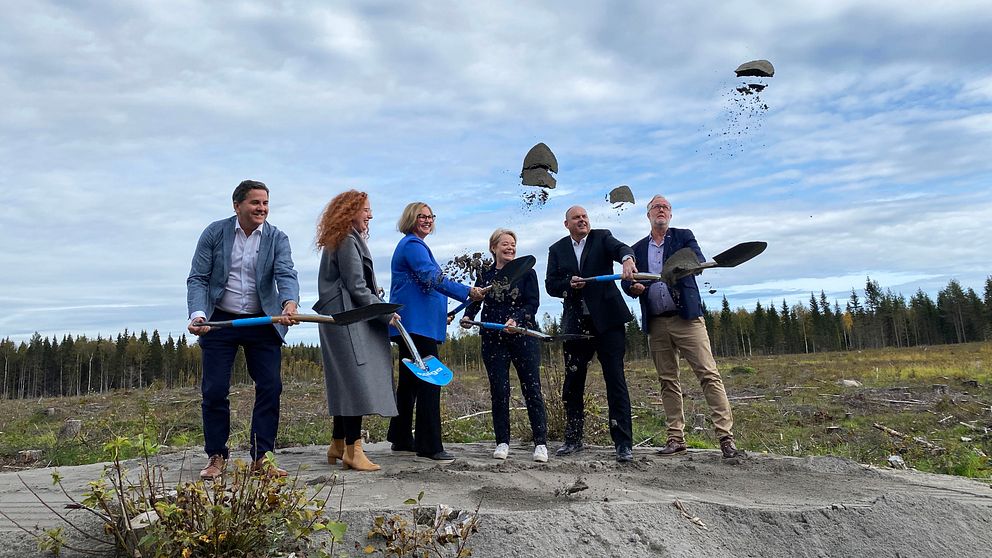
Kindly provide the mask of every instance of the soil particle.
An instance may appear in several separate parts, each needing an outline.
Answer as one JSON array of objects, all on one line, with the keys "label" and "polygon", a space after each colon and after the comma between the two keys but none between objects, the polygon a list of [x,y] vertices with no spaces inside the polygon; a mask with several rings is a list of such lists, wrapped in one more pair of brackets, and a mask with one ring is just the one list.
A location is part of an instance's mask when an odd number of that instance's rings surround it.
[{"label": "soil particle", "polygon": [[480,252],[470,254],[466,252],[451,259],[442,268],[442,272],[450,279],[463,283],[474,282],[482,271],[493,265],[493,260],[485,256]]}]

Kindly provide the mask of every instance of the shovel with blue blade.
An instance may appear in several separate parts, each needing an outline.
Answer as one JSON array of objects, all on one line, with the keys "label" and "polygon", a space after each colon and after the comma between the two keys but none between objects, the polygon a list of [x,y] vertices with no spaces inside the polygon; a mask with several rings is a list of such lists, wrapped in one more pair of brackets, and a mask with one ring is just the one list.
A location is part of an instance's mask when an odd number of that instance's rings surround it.
[{"label": "shovel with blue blade", "polygon": [[408,333],[398,320],[395,325],[404,343],[413,357],[413,361],[403,357],[402,362],[418,379],[434,385],[444,386],[451,382],[453,375],[452,371],[447,367],[435,356],[429,355],[425,358],[421,357]]}]

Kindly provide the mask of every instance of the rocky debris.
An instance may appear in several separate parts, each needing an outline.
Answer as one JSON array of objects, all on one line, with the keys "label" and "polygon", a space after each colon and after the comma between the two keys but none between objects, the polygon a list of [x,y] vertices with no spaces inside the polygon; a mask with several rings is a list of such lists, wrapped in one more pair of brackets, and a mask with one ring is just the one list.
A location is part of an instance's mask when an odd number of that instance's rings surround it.
[{"label": "rocky debris", "polygon": [[67,419],[62,426],[57,434],[57,441],[64,441],[72,439],[78,436],[81,431],[82,421],[77,419]]},{"label": "rocky debris", "polygon": [[555,156],[548,146],[542,142],[537,144],[530,149],[526,155],[523,164],[522,170],[538,169],[542,168],[558,174],[558,163]]},{"label": "rocky debris", "polygon": [[522,184],[528,186],[536,186],[546,188],[556,188],[556,179],[546,169],[525,169],[521,173]]},{"label": "rocky debris", "polygon": [[621,210],[636,203],[632,192],[629,186],[625,185],[620,185],[609,192],[606,199],[612,205],[614,210]]},{"label": "rocky debris", "polygon": [[589,485],[580,477],[577,477],[575,481],[570,485],[556,489],[555,494],[556,496],[571,495],[588,489]]},{"label": "rocky debris", "polygon": [[674,253],[665,262],[661,275],[664,282],[669,285],[673,285],[682,277],[686,276],[686,273],[699,268],[700,263],[695,253],[692,249],[687,247],[679,250]]},{"label": "rocky debris", "polygon": [[843,387],[862,387],[862,383],[856,380],[846,379],[837,380],[837,384]]},{"label": "rocky debris", "polygon": [[902,457],[898,455],[891,455],[887,460],[890,467],[898,469],[906,469],[907,465]]},{"label": "rocky debris", "polygon": [[546,188],[556,188],[556,179],[551,173],[557,174],[559,169],[557,160],[550,148],[545,143],[538,143],[529,150],[524,159],[520,176],[522,180],[521,183],[526,186],[536,186]]},{"label": "rocky debris", "polygon": [[768,85],[757,83],[750,83],[737,87],[735,90],[743,95],[750,95],[757,94],[764,90]]},{"label": "rocky debris", "polygon": [[745,62],[735,70],[736,77],[773,77],[775,72],[772,62],[762,59]]},{"label": "rocky debris", "polygon": [[489,267],[493,264],[493,260],[485,256],[480,252],[476,252],[471,254],[466,253],[455,257],[447,262],[442,268],[442,272],[449,278],[455,281],[462,282],[473,282],[483,270]]},{"label": "rocky debris", "polygon": [[529,210],[535,206],[540,207],[544,205],[549,198],[548,190],[542,189],[537,191],[529,191],[524,193],[522,197],[525,207]]},{"label": "rocky debris", "polygon": [[43,450],[22,450],[17,452],[17,462],[20,464],[29,464],[34,463],[42,459],[43,455]]}]

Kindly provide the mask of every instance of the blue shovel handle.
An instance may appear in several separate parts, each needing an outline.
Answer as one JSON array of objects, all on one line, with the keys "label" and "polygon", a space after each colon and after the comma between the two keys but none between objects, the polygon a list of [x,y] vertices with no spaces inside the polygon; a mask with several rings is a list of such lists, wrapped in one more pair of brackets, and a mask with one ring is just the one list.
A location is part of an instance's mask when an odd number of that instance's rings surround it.
[{"label": "blue shovel handle", "polygon": [[251,318],[245,318],[232,320],[231,325],[234,327],[247,327],[272,324],[274,322],[274,318],[267,316]]},{"label": "blue shovel handle", "polygon": [[612,274],[610,275],[606,275],[596,276],[588,278],[584,278],[583,281],[590,282],[606,282],[615,281],[621,279],[621,274]]}]

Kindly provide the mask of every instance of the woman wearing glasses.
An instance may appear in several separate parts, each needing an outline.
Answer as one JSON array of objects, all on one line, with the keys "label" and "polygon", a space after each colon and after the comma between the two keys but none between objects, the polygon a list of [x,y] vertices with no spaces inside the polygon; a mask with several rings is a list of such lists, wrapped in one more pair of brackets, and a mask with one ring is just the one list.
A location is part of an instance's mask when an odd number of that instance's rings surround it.
[{"label": "woman wearing glasses", "polygon": [[[391,260],[391,286],[389,296],[390,302],[404,305],[398,312],[420,356],[437,355],[437,346],[445,340],[447,297],[463,302],[469,299],[477,301],[485,297],[480,287],[469,287],[445,278],[424,239],[434,231],[435,217],[430,207],[422,202],[412,202],[405,207],[397,224],[398,230],[405,235],[398,243]],[[440,387],[417,379],[400,364],[396,400],[398,414],[391,419],[387,438],[392,444],[393,451],[413,451],[420,457],[444,463],[454,461],[454,456],[444,450],[441,438]],[[389,332],[393,341],[398,343],[400,359],[413,357],[402,342],[396,329],[390,326]],[[416,410],[415,433],[411,432],[415,406]]]}]

